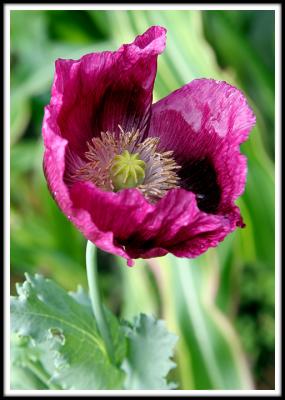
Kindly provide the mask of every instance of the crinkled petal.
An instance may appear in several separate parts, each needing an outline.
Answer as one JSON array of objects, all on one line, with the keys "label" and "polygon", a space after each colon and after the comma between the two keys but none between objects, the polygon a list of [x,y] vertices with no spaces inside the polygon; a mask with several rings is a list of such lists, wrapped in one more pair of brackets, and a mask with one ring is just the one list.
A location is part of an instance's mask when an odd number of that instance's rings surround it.
[{"label": "crinkled petal", "polygon": [[[182,257],[195,257],[205,251],[210,247],[216,246],[225,236],[236,228],[235,222],[226,216],[206,214],[198,208],[194,193],[181,189],[174,189],[168,192],[166,196],[154,205],[147,202],[137,189],[130,189],[115,193],[103,192],[88,182],[77,182],[70,190],[73,206],[77,209],[83,209],[89,214],[94,225],[94,229],[103,232],[113,232],[114,245],[121,245],[129,259],[136,258],[147,258],[165,255],[169,252]],[[83,232],[87,238],[89,234],[83,225]],[[95,244],[102,248],[102,244],[95,240]]]},{"label": "crinkled petal", "polygon": [[144,223],[136,233],[128,238],[125,244],[126,251],[134,258],[140,257],[147,258],[160,256],[169,252],[180,257],[195,257],[206,251],[210,247],[214,247],[237,227],[235,219],[227,216],[208,214],[203,212],[198,208],[196,198],[194,194],[183,189],[173,189],[153,207],[153,211],[146,216]]},{"label": "crinkled petal", "polygon": [[153,87],[157,66],[157,56],[164,50],[166,29],[155,26],[150,28],[142,35],[137,37],[133,43],[124,45],[117,51],[87,54],[78,60],[57,60],[50,107],[51,116],[55,119],[58,126],[58,132],[68,140],[71,150],[82,156],[86,150],[86,142],[103,131],[117,131],[120,124],[125,131],[138,127],[142,132],[148,127],[152,98]]},{"label": "crinkled petal", "polygon": [[239,145],[247,139],[249,133],[255,122],[255,117],[242,93],[234,87],[224,82],[207,79],[197,79],[177,90],[153,105],[149,136],[159,136],[161,149],[166,150],[173,150],[175,159],[182,167],[180,174],[183,187],[196,193],[199,206],[204,211],[214,213],[227,211],[234,207],[234,201],[243,193],[246,177],[246,158],[240,154]]},{"label": "crinkled petal", "polygon": [[76,182],[70,189],[70,194],[74,207],[78,209],[83,209],[88,211],[94,223],[99,230],[103,232],[109,231],[114,233],[114,238],[119,242],[125,241],[139,229],[143,223],[148,213],[152,211],[153,207],[141,194],[138,190],[134,189],[123,190],[117,193],[104,191],[98,188],[93,184],[89,182]]},{"label": "crinkled petal", "polygon": [[102,249],[113,254],[124,257],[131,263],[131,259],[124,250],[121,245],[115,245],[114,236],[111,231],[101,231],[94,223],[89,212],[81,208],[77,209],[74,205],[70,196],[69,188],[65,182],[64,178],[66,167],[66,153],[68,146],[67,140],[55,133],[56,129],[53,118],[51,118],[48,106],[45,112],[43,124],[43,134],[45,146],[45,150],[43,162],[44,171],[50,191],[61,210],[76,227],[84,234],[86,238],[96,244]]}]

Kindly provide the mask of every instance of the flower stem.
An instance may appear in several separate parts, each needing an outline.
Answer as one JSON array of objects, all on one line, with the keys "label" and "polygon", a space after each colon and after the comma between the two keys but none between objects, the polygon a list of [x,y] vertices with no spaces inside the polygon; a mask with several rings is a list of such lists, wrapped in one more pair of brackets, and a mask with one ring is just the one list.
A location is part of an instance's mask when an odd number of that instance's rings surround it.
[{"label": "flower stem", "polygon": [[96,257],[96,248],[92,242],[88,241],[86,249],[86,259],[87,277],[92,307],[96,322],[98,330],[105,343],[107,352],[111,362],[113,362],[113,346],[106,318],[100,296],[98,284],[98,277]]}]

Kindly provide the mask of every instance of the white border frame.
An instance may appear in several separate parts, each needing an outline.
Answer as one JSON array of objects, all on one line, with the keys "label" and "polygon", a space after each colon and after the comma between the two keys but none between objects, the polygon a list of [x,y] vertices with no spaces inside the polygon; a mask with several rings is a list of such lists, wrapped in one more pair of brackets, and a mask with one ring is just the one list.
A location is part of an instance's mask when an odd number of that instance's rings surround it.
[{"label": "white border frame", "polygon": [[[4,236],[6,240],[4,244],[4,301],[5,321],[4,342],[5,346],[4,381],[4,392],[6,396],[36,397],[63,396],[135,396],[167,396],[171,397],[182,396],[241,396],[281,396],[281,270],[281,4],[236,4],[215,4],[211,5],[199,4],[188,5],[184,4],[167,5],[157,4],[98,4],[94,5],[90,4],[22,4],[4,5],[4,102],[5,106],[4,121],[4,167],[6,171],[4,189]],[[42,10],[153,10],[157,9],[166,10],[275,10],[275,135],[275,179],[277,183],[275,190],[275,322],[275,390],[176,390],[172,391],[164,390],[41,390],[10,390],[10,344],[9,340],[10,334],[10,313],[9,308],[10,286],[10,241],[6,239],[10,237],[10,172],[10,125],[10,10]]]}]

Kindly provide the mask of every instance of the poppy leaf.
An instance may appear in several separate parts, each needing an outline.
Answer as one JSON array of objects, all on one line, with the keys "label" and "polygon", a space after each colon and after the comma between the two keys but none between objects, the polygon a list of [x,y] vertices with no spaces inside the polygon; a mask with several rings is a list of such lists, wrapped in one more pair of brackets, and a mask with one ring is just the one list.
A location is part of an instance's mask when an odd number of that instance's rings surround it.
[{"label": "poppy leaf", "polygon": [[54,388],[49,385],[50,376],[41,363],[41,349],[33,343],[30,337],[18,335],[16,333],[12,333],[10,340],[10,348],[11,356],[10,360],[11,364],[11,389],[27,390],[50,389]]},{"label": "poppy leaf", "polygon": [[124,370],[128,373],[125,383],[125,389],[131,390],[146,389],[173,389],[177,386],[173,383],[168,383],[166,377],[169,371],[174,368],[176,364],[171,359],[173,352],[174,346],[177,340],[177,336],[167,331],[164,321],[155,319],[154,317],[141,314],[134,319],[132,324],[126,324],[125,329],[128,342],[128,351],[126,359],[123,365]]},{"label": "poppy leaf", "polygon": [[[22,284],[17,286],[18,297],[11,297],[11,309],[12,331],[22,336],[29,336],[40,348],[44,343],[46,355],[52,358],[53,362],[50,381],[55,384],[60,383],[63,389],[121,389],[125,374],[116,366],[111,364],[107,355],[104,343],[98,333],[94,317],[87,306],[78,301],[55,283],[38,275],[26,275],[26,281]],[[114,323],[114,318],[110,319],[112,335],[120,326]],[[120,350],[121,358],[124,351]],[[117,340],[116,344],[120,346]]]}]

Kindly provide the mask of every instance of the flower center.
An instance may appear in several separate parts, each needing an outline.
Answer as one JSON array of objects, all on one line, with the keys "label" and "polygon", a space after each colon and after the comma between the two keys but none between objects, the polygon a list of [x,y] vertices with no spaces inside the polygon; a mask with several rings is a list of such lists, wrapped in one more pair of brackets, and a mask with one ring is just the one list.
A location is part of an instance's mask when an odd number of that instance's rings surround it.
[{"label": "flower center", "polygon": [[117,191],[128,188],[133,188],[139,186],[144,181],[145,175],[145,169],[146,165],[144,161],[140,159],[138,153],[130,154],[128,150],[124,150],[121,155],[116,155],[113,159],[110,170],[110,174],[113,185],[115,191]]},{"label": "flower center", "polygon": [[173,151],[158,152],[159,138],[152,137],[142,140],[140,132],[136,130],[125,132],[119,125],[120,133],[102,132],[100,137],[93,138],[90,142],[87,143],[88,150],[85,154],[85,160],[81,159],[70,178],[72,182],[75,180],[91,181],[99,188],[103,190],[117,192],[124,189],[131,188],[137,188],[149,201],[153,203],[164,196],[168,190],[178,187],[179,183],[179,178],[176,171],[180,168],[172,156]]}]

